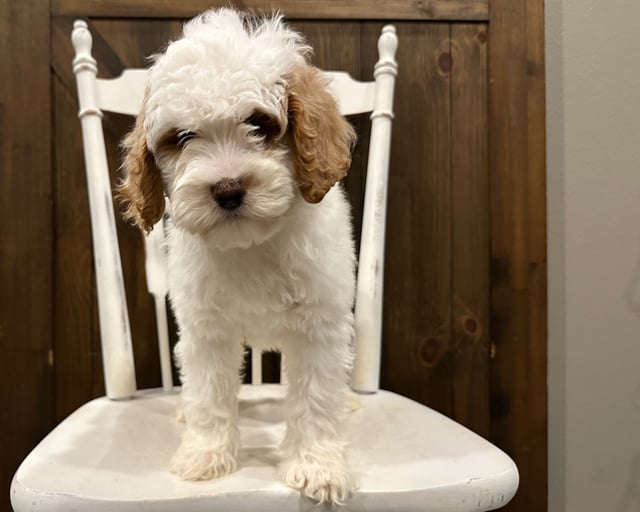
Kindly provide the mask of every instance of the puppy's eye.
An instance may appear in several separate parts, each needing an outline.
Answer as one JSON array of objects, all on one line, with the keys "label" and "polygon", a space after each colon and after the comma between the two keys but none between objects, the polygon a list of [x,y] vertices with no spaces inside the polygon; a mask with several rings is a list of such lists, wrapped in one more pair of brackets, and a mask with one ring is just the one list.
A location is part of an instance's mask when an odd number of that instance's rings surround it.
[{"label": "puppy's eye", "polygon": [[197,137],[196,133],[184,130],[183,131],[179,131],[176,135],[176,145],[180,147],[184,147],[188,142]]},{"label": "puppy's eye", "polygon": [[252,134],[263,138],[267,141],[274,141],[280,133],[280,127],[277,121],[267,114],[256,111],[243,121],[244,123],[250,125]]}]

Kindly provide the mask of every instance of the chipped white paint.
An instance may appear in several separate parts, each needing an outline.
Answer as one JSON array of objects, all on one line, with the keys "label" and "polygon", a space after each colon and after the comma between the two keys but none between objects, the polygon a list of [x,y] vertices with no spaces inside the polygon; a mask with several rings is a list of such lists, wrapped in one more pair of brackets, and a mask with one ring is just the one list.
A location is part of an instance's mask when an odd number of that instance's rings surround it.
[{"label": "chipped white paint", "polygon": [[89,198],[98,298],[100,329],[106,391],[109,398],[118,399],[132,397],[136,390],[136,386],[131,337],[117,236],[101,119],[102,115],[96,97],[96,62],[91,56],[92,38],[84,21],[75,21],[72,38],[76,54],[72,65],[76,76],[79,100],[79,116],[81,121]]},{"label": "chipped white paint", "polygon": [[393,96],[397,67],[395,56],[398,43],[394,27],[389,25],[384,27],[378,42],[379,59],[374,68],[375,92],[371,117],[372,123],[361,237],[355,312],[356,338],[356,354],[352,379],[352,387],[358,392],[376,392],[379,386],[380,358],[381,351],[384,249],[389,161],[393,104]]}]

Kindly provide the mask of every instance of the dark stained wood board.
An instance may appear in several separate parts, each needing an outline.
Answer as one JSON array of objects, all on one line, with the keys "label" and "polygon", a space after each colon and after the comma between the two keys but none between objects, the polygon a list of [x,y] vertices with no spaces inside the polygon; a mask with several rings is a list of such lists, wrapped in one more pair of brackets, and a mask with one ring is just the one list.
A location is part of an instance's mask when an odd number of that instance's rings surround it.
[{"label": "dark stained wood board", "polygon": [[348,19],[359,20],[382,19],[407,20],[467,20],[486,21],[488,14],[488,0],[420,0],[414,1],[392,0],[281,0],[277,1],[269,0],[228,1],[222,0],[192,0],[188,2],[180,0],[138,0],[134,2],[126,0],[92,0],[90,4],[83,0],[52,0],[52,13],[57,16],[76,16],[138,18],[190,18],[211,7],[221,7],[231,5],[256,12],[270,13],[275,10],[279,10],[291,18],[302,19]]},{"label": "dark stained wood board", "polygon": [[54,359],[52,333],[53,303],[53,252],[51,146],[51,128],[49,116],[51,101],[49,63],[49,2],[26,1],[22,2],[0,2],[0,154],[0,294],[0,510],[9,510],[9,486],[13,473],[26,453],[53,427],[53,371]]},{"label": "dark stained wood board", "polygon": [[542,0],[491,0],[489,32],[489,131],[490,135],[489,158],[491,173],[491,254],[490,271],[491,349],[492,354],[490,378],[491,420],[490,438],[514,458],[520,470],[521,488],[505,511],[528,511],[547,510],[547,416],[546,351],[547,347],[545,145],[544,94],[544,14]]}]

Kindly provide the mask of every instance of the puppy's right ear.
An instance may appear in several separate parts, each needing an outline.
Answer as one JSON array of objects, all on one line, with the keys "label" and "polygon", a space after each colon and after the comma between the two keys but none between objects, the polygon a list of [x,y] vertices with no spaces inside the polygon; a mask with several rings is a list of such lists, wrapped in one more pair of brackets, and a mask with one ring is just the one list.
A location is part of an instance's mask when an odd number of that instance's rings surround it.
[{"label": "puppy's right ear", "polygon": [[156,165],[154,157],[147,147],[146,134],[144,127],[144,114],[140,113],[137,118],[134,128],[124,139],[122,144],[125,151],[123,166],[124,176],[116,190],[118,199],[125,207],[123,214],[125,220],[131,221],[146,232],[150,232],[156,222],[163,216],[165,205],[160,171]]}]

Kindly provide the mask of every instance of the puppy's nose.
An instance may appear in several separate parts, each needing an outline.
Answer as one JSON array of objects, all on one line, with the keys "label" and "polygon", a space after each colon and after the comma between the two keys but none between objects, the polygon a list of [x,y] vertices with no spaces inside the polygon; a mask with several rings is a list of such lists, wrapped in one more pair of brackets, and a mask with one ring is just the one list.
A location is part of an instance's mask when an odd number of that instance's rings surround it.
[{"label": "puppy's nose", "polygon": [[224,209],[229,210],[235,209],[242,204],[246,191],[241,180],[237,179],[222,179],[211,187],[211,192],[212,196],[218,205]]}]

